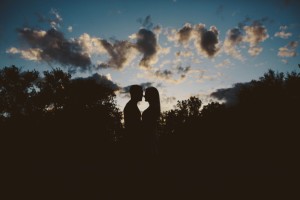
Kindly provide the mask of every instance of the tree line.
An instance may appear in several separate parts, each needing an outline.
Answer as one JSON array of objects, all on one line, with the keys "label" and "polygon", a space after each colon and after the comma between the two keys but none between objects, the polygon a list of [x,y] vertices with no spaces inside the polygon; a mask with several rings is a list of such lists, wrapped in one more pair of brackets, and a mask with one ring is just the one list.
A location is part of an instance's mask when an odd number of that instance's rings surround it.
[{"label": "tree line", "polygon": [[[35,158],[52,158],[97,159],[103,157],[122,157],[122,140],[126,137],[122,123],[122,113],[116,105],[114,89],[91,78],[72,78],[70,74],[64,72],[60,69],[55,69],[43,72],[43,76],[37,71],[23,71],[15,66],[1,68],[0,73],[0,121],[1,133],[18,149],[22,149],[26,154]],[[295,153],[295,138],[299,132],[300,90],[300,73],[294,72],[284,74],[270,70],[261,77],[248,83],[240,84],[214,94],[219,98],[225,98],[227,103],[212,102],[203,106],[201,100],[197,97],[193,96],[186,100],[178,101],[175,108],[162,113],[159,125],[160,156],[164,158],[187,159],[185,158],[198,159],[290,159]],[[229,102],[234,98],[233,104]]]}]

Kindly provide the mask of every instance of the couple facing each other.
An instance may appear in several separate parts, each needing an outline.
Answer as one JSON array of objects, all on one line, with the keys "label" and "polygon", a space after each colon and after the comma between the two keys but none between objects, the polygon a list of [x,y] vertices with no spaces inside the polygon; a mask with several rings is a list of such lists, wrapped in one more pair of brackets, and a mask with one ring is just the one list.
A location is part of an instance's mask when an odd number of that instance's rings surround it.
[{"label": "couple facing each other", "polygon": [[138,102],[142,101],[143,95],[143,88],[138,85],[132,85],[129,90],[131,98],[124,108],[124,118],[126,134],[127,139],[128,143],[128,148],[131,149],[130,154],[134,155],[147,156],[153,156],[157,155],[158,151],[157,138],[157,130],[158,122],[160,115],[160,101],[159,94],[158,90],[154,87],[148,87],[145,91],[144,99],[149,103],[149,106],[142,114],[137,106]]}]

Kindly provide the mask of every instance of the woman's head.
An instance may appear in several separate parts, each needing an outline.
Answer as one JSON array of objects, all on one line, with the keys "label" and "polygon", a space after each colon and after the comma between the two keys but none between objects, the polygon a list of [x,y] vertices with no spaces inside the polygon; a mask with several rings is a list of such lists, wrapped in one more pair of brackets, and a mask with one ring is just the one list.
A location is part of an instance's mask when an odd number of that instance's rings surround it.
[{"label": "woman's head", "polygon": [[158,90],[154,87],[148,87],[145,91],[145,101],[148,101],[151,107],[152,106],[157,107],[159,110],[160,113],[160,99]]}]

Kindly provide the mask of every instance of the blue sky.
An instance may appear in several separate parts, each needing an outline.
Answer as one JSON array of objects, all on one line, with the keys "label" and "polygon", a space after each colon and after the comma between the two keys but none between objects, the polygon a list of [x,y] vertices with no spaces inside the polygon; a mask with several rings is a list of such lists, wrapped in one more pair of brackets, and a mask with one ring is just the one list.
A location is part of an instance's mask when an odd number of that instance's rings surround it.
[{"label": "blue sky", "polygon": [[[103,75],[117,84],[122,88],[132,84],[146,84],[156,86],[160,90],[162,107],[165,110],[172,108],[176,101],[186,99],[192,95],[196,95],[205,102],[210,101],[209,94],[219,88],[229,87],[238,82],[246,82],[259,77],[269,69],[282,72],[297,70],[299,61],[300,24],[299,1],[294,0],[238,1],[167,0],[155,1],[106,0],[98,1],[81,1],[35,0],[21,1],[13,0],[7,1],[3,0],[1,4],[0,13],[0,53],[1,67],[8,66],[14,64],[24,69],[51,70],[51,67],[61,67],[66,71],[72,71],[74,77],[86,77],[96,73]],[[117,93],[117,100],[121,110],[129,99],[120,89]],[[54,46],[60,40],[69,46]],[[143,101],[140,106],[141,111],[148,105]],[[65,57],[60,56],[60,51],[66,53]]]}]

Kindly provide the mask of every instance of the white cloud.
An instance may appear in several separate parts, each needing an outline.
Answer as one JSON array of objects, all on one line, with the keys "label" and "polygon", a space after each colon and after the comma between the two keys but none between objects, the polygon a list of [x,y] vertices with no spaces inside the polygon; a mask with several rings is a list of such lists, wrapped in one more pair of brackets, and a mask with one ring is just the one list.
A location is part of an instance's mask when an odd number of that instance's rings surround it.
[{"label": "white cloud", "polygon": [[20,54],[22,58],[26,59],[27,60],[35,61],[39,61],[43,58],[41,58],[41,54],[42,50],[38,48],[31,48],[24,50],[18,49],[14,47],[9,48],[11,49],[6,50],[6,53],[15,54]]},{"label": "white cloud", "polygon": [[269,36],[267,32],[267,29],[259,23],[254,24],[250,26],[244,26],[244,30],[246,35],[243,37],[243,41],[249,43],[250,47],[249,46],[248,52],[251,56],[255,56],[259,55],[262,51],[263,49],[262,47],[258,47],[258,44],[266,40]]},{"label": "white cloud", "polygon": [[68,32],[72,32],[73,31],[73,27],[71,26],[70,26],[67,28]]},{"label": "white cloud", "polygon": [[137,39],[137,34],[135,33],[132,34],[127,37],[132,40]]},{"label": "white cloud", "polygon": [[108,73],[107,75],[106,73],[106,78],[111,81],[112,81],[112,78],[110,73]]},{"label": "white cloud", "polygon": [[215,66],[218,68],[227,67],[231,65],[232,64],[229,59],[226,59],[220,63]]},{"label": "white cloud", "polygon": [[219,72],[215,73],[217,74],[210,75],[206,75],[206,71],[205,70],[201,70],[203,71],[200,71],[197,82],[202,83],[206,81],[211,81],[221,78],[223,75],[223,73]]},{"label": "white cloud", "polygon": [[162,54],[165,55],[169,54],[171,48],[169,47],[159,47],[158,54]]},{"label": "white cloud", "polygon": [[100,38],[92,37],[89,34],[85,33],[84,32],[77,40],[77,41],[81,47],[82,47],[84,52],[90,54],[88,55],[95,54],[102,54],[107,52],[103,46]]},{"label": "white cloud", "polygon": [[287,26],[280,26],[280,31],[275,33],[274,35],[275,37],[279,37],[283,39],[288,39],[291,35],[292,37],[292,33],[285,32],[287,28]]},{"label": "white cloud", "polygon": [[251,56],[256,56],[260,54],[262,52],[263,48],[262,47],[252,46],[254,47],[249,47],[248,52]]},{"label": "white cloud", "polygon": [[297,55],[296,49],[298,45],[298,42],[297,41],[293,41],[291,42],[287,45],[283,47],[280,47],[277,55],[280,57],[293,57]]},{"label": "white cloud", "polygon": [[179,56],[186,57],[192,57],[194,55],[192,51],[179,51],[175,53],[176,57],[181,57]]}]

